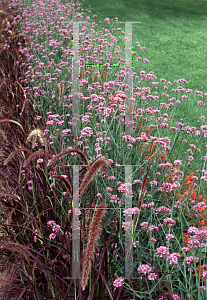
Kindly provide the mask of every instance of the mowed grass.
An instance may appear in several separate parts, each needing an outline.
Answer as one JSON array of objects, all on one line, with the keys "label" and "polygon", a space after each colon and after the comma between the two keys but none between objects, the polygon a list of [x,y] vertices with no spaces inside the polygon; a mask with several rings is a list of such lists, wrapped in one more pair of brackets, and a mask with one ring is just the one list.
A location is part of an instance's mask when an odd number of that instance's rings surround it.
[{"label": "mowed grass", "polygon": [[[170,0],[166,1],[158,0],[124,0],[112,1],[108,0],[104,1],[98,0],[85,0],[82,4],[81,8],[86,9],[90,9],[92,13],[96,14],[98,20],[105,24],[103,21],[106,17],[113,19],[118,16],[118,22],[141,22],[141,24],[133,24],[133,41],[139,41],[140,46],[145,47],[143,55],[150,61],[150,64],[145,66],[146,72],[153,71],[157,79],[164,78],[168,81],[173,82],[179,78],[183,78],[187,80],[187,84],[185,84],[185,88],[191,88],[193,91],[198,90],[203,92],[207,92],[207,34],[206,30],[207,26],[207,1],[197,0]],[[188,120],[192,126],[197,126],[200,109],[196,106],[197,101],[192,99],[188,106],[187,112],[185,106],[181,104],[179,114],[175,117],[179,119],[187,116]],[[119,23],[119,27],[124,30],[124,24]],[[103,24],[98,24],[101,30]]]}]

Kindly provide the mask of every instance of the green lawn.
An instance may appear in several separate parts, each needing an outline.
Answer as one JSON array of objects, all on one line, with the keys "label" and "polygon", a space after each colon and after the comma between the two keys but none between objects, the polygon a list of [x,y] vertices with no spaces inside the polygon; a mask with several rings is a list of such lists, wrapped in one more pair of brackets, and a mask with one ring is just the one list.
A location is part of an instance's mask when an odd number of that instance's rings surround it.
[{"label": "green lawn", "polygon": [[[99,0],[87,0],[82,3],[81,8],[91,10],[92,14],[97,14],[96,21],[103,21],[99,28],[111,26],[113,28],[114,21],[109,25],[103,20],[107,17],[111,19],[118,17],[118,21],[123,22],[129,21],[133,22],[141,21],[141,24],[133,24],[133,41],[136,48],[135,42],[138,41],[141,47],[145,47],[144,55],[150,62],[150,64],[145,64],[145,71],[154,71],[154,75],[157,77],[157,81],[164,77],[168,81],[173,82],[179,78],[183,78],[187,80],[187,84],[182,84],[186,89],[191,88],[193,91],[198,90],[203,92],[203,96],[207,91],[207,53],[206,49],[207,43],[207,35],[206,31],[207,25],[207,2],[195,0],[170,0],[166,1],[158,0],[117,0],[119,1],[107,0],[103,1]],[[192,121],[198,122],[193,111]],[[124,30],[124,23],[118,26]],[[198,100],[193,104],[195,105]]]}]

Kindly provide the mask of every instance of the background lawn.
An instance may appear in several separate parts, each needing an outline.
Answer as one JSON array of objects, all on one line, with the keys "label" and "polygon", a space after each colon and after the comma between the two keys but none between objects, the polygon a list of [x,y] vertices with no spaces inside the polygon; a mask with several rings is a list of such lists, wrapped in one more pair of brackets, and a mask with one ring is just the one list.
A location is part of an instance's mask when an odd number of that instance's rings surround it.
[{"label": "background lawn", "polygon": [[[172,83],[180,78],[186,79],[187,83],[181,84],[184,88],[201,91],[203,92],[203,98],[195,96],[195,102],[191,103],[188,113],[185,106],[180,105],[180,118],[187,116],[188,121],[192,122],[192,126],[196,125],[200,116],[200,109],[197,105],[198,100],[205,102],[206,100],[204,95],[207,91],[207,53],[206,49],[207,41],[207,2],[200,0],[109,0],[103,1],[99,0],[87,0],[79,2],[82,3],[81,8],[91,10],[91,15],[95,14],[98,16],[94,19],[97,23],[101,20],[100,29],[117,27],[115,21],[111,21],[110,25],[103,19],[107,18],[114,19],[116,16],[120,22],[131,21],[141,21],[141,24],[133,24],[133,34],[134,52],[137,48],[135,43],[138,41],[141,46],[146,48],[142,54],[150,61],[150,64],[145,64],[145,69],[146,73],[153,71],[157,79],[154,81],[160,81],[160,78],[164,78]],[[125,24],[120,23],[118,27],[125,29]],[[199,116],[195,111],[199,112]],[[204,107],[203,111],[206,111]]]}]

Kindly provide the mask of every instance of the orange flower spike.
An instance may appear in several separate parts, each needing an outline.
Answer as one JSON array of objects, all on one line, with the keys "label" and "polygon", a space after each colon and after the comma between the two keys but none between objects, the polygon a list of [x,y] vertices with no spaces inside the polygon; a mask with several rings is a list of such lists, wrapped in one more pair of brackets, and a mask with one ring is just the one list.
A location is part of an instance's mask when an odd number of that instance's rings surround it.
[{"label": "orange flower spike", "polygon": [[183,233],[183,235],[184,245],[187,246],[189,241],[190,241],[189,234]]},{"label": "orange flower spike", "polygon": [[206,224],[206,221],[202,218],[201,218],[200,222],[201,226],[202,224]]},{"label": "orange flower spike", "polygon": [[200,195],[198,199],[199,203],[200,201],[201,200],[206,200],[204,199],[205,198],[201,199],[202,197],[202,195]]},{"label": "orange flower spike", "polygon": [[166,158],[162,155],[161,157],[163,161],[166,161]]},{"label": "orange flower spike", "polygon": [[[202,280],[203,279],[202,274],[203,274],[203,270],[201,268],[200,272],[200,276]],[[192,274],[192,276],[196,276],[196,274]],[[195,269],[198,271],[198,268]],[[204,281],[205,283],[205,278]]]},{"label": "orange flower spike", "polygon": [[139,126],[139,131],[141,129],[142,125],[141,123]]}]

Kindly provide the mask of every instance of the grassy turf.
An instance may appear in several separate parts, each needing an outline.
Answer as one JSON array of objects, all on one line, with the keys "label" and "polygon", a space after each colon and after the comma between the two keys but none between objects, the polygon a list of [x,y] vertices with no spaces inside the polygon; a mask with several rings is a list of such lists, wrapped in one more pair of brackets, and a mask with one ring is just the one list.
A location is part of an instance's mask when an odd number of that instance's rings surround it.
[{"label": "grassy turf", "polygon": [[[149,66],[146,63],[145,71],[153,71],[158,80],[162,78],[172,82],[180,78],[187,79],[187,83],[184,88],[191,88],[193,91],[198,90],[204,93],[207,92],[207,53],[206,49],[207,43],[206,27],[207,23],[207,2],[203,1],[193,0],[182,1],[178,0],[170,0],[166,1],[160,0],[107,0],[103,1],[99,0],[87,0],[82,3],[81,8],[86,9],[90,9],[92,13],[97,15],[96,19],[101,21],[105,24],[104,19],[107,18],[113,19],[118,16],[118,22],[124,22],[128,21],[133,22],[141,21],[141,24],[133,24],[133,38],[134,44],[137,40],[141,46],[145,48],[144,55],[150,62]],[[196,108],[196,102],[193,102],[189,111],[189,119],[195,127],[197,121],[197,114],[199,109]],[[179,119],[184,117],[185,112],[181,109]],[[124,23],[118,26],[124,30]],[[104,24],[100,24],[100,31]],[[113,20],[110,25],[114,24]]]}]

